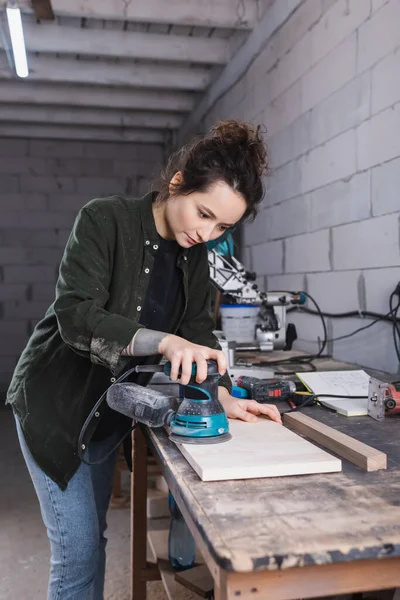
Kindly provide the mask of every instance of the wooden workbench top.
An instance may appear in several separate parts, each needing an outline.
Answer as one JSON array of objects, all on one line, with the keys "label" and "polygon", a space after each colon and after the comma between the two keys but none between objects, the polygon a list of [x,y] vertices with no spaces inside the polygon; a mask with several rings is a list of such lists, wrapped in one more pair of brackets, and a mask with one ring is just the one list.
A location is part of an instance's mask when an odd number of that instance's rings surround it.
[{"label": "wooden workbench top", "polygon": [[[162,465],[171,490],[182,501],[215,562],[226,571],[243,572],[264,569],[285,569],[310,565],[335,563],[366,559],[400,556],[400,418],[392,417],[380,423],[368,417],[344,417],[321,407],[316,406],[303,409],[306,414],[388,454],[388,470],[366,473],[343,459],[343,473],[219,482],[202,482],[164,431],[144,428],[146,438]],[[341,368],[340,363],[334,363],[330,368]],[[283,404],[278,408],[286,410],[288,406]]]}]

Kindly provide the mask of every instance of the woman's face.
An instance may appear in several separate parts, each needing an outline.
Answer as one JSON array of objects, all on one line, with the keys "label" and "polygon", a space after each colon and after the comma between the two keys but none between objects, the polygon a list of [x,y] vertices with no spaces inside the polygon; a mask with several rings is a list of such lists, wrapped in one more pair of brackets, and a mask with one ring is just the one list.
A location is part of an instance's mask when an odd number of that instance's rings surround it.
[{"label": "woman's face", "polygon": [[180,246],[188,248],[198,243],[203,243],[218,238],[228,229],[237,223],[243,216],[247,207],[245,200],[239,193],[232,190],[226,183],[221,181],[217,183],[206,192],[194,192],[186,196],[180,195],[171,195],[165,205],[164,217],[169,239],[175,239]]}]

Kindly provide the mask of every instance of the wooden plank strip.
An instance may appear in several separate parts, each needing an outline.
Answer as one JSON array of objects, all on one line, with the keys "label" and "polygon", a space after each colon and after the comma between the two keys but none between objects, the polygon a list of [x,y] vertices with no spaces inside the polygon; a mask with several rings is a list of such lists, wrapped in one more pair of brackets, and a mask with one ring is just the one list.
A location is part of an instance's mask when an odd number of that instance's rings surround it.
[{"label": "wooden plank strip", "polygon": [[386,454],[330,427],[300,412],[284,414],[284,424],[291,429],[305,436],[318,443],[367,471],[374,471],[387,468],[387,458]]},{"label": "wooden plank strip", "polygon": [[214,583],[213,579],[206,565],[201,565],[175,574],[175,580],[200,596],[204,598],[212,598],[213,595]]}]

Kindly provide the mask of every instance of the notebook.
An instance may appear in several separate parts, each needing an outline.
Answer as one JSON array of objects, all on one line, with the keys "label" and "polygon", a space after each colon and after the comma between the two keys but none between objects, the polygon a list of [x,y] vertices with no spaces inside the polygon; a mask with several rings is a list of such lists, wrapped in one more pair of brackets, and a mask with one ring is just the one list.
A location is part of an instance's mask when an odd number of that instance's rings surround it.
[{"label": "notebook", "polygon": [[[347,416],[359,416],[368,415],[368,389],[370,377],[364,370],[350,370],[348,371],[334,371],[322,372],[296,373],[297,376],[309,391],[315,394],[332,394],[333,397],[325,398],[318,398],[319,402],[323,405],[335,410],[340,414]],[[365,399],[350,399],[334,398],[335,394],[339,395],[360,396],[365,396]]]}]

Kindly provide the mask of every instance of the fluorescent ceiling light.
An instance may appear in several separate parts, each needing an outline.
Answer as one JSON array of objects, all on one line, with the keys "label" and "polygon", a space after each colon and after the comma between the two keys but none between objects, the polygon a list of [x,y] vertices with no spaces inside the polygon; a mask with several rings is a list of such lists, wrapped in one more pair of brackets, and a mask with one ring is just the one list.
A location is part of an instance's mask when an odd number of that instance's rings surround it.
[{"label": "fluorescent ceiling light", "polygon": [[15,65],[16,73],[19,77],[24,78],[29,75],[24,37],[20,9],[16,7],[7,7],[6,10],[7,17],[11,40]]}]

